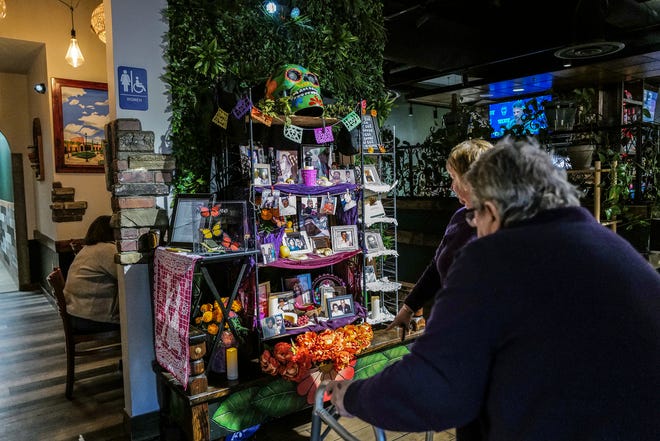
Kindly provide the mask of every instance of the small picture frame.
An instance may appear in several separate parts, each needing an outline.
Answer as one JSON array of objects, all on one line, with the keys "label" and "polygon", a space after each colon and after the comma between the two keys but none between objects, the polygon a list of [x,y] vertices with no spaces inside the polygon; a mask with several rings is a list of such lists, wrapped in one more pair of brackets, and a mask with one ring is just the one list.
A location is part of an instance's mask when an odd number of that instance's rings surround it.
[{"label": "small picture frame", "polygon": [[267,164],[258,163],[254,165],[254,172],[253,181],[255,186],[270,186],[271,184],[270,166],[271,165]]},{"label": "small picture frame", "polygon": [[314,216],[318,214],[318,198],[314,197],[307,196],[305,197],[301,197],[301,206],[300,211],[303,216]]},{"label": "small picture frame", "polygon": [[283,196],[280,196],[279,201],[279,212],[281,216],[289,216],[296,215],[297,211],[296,204],[297,200],[296,196],[292,195],[287,195]]},{"label": "small picture frame", "polygon": [[364,165],[363,170],[363,181],[364,185],[371,184],[377,185],[381,183],[378,173],[374,165]]},{"label": "small picture frame", "polygon": [[277,314],[265,317],[260,320],[261,327],[264,340],[276,337],[285,334],[286,332],[283,315],[281,314]]},{"label": "small picture frame", "polygon": [[377,279],[374,266],[372,265],[365,265],[364,268],[365,283],[372,283],[377,281]]},{"label": "small picture frame", "polygon": [[365,231],[364,236],[365,234],[365,246],[368,253],[376,253],[382,251],[385,249],[382,238],[381,234],[379,232],[371,231]]},{"label": "small picture frame", "polygon": [[295,313],[295,300],[296,296],[294,292],[290,290],[286,291],[276,292],[270,294],[268,302],[268,310],[270,317],[278,314],[291,313]]},{"label": "small picture frame", "polygon": [[292,255],[297,255],[311,253],[313,250],[313,244],[310,240],[307,234],[303,231],[298,231],[300,232],[285,233],[282,239],[282,244],[287,246],[289,250]]},{"label": "small picture frame", "polygon": [[330,166],[330,161],[332,157],[332,148],[325,145],[302,145],[302,160],[304,165],[305,158],[311,158],[312,165],[317,171],[317,178],[324,177],[329,178]]},{"label": "small picture frame", "polygon": [[286,183],[287,180],[291,180],[296,181],[298,174],[298,152],[295,150],[276,150],[277,165],[279,172],[278,179],[278,183]]},{"label": "small picture frame", "polygon": [[268,307],[268,303],[270,294],[270,281],[259,283],[258,290],[259,316],[259,319],[263,319],[265,317],[269,315]]},{"label": "small picture frame", "polygon": [[345,212],[357,206],[357,197],[354,191],[347,190],[340,195],[340,201],[343,211]]},{"label": "small picture frame", "polygon": [[321,198],[321,205],[319,211],[320,214],[327,214],[334,215],[336,210],[337,200],[335,196],[326,195]]},{"label": "small picture frame", "polygon": [[301,305],[313,304],[311,274],[309,273],[303,273],[305,274],[300,274],[295,277],[284,278],[284,289],[292,291],[295,295],[295,303]]},{"label": "small picture frame", "polygon": [[375,200],[365,201],[364,205],[365,221],[373,223],[375,221],[386,216],[385,210],[381,200],[379,199],[373,199]]},{"label": "small picture frame", "polygon": [[272,243],[267,243],[260,246],[263,259],[263,263],[267,265],[277,260],[274,244]]},{"label": "small picture frame", "polygon": [[329,319],[333,319],[350,316],[354,316],[355,312],[353,299],[351,295],[342,295],[340,296],[335,296],[327,299],[327,303],[326,307],[327,313]]},{"label": "small picture frame", "polygon": [[343,225],[341,226],[332,226],[331,229],[332,247],[335,252],[358,250],[358,244],[357,225]]}]

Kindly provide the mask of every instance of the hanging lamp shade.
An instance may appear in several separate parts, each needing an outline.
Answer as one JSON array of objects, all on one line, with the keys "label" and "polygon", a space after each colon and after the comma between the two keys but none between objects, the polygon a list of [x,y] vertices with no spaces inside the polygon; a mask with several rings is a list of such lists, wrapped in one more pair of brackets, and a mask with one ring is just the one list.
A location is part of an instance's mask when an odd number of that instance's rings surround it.
[{"label": "hanging lamp shade", "polygon": [[92,12],[91,17],[91,27],[100,40],[105,44],[106,42],[105,21],[104,8],[104,4],[100,3]]},{"label": "hanging lamp shade", "polygon": [[72,30],[70,43],[66,54],[65,59],[72,67],[76,68],[80,66],[85,62],[84,58],[77,41],[76,37],[75,30]]}]

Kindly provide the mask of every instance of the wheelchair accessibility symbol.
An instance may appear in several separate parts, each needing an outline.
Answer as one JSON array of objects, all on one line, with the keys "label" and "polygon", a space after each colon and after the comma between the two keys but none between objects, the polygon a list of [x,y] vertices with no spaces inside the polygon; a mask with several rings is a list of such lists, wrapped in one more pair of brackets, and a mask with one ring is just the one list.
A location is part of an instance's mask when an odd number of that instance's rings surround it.
[{"label": "wheelchair accessibility symbol", "polygon": [[118,66],[118,83],[119,103],[121,108],[133,110],[148,110],[148,98],[147,75],[146,69],[132,67]]}]

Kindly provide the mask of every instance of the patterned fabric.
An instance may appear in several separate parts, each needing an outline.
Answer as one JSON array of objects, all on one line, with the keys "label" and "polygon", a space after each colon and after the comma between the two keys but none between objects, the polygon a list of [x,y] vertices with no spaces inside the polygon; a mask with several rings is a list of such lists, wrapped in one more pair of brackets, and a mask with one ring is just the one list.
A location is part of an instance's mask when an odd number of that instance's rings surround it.
[{"label": "patterned fabric", "polygon": [[189,332],[190,308],[195,262],[200,259],[200,255],[191,255],[166,251],[163,247],[159,247],[155,253],[154,280],[155,339],[155,349],[157,362],[180,382],[185,390],[190,373],[189,362]]}]

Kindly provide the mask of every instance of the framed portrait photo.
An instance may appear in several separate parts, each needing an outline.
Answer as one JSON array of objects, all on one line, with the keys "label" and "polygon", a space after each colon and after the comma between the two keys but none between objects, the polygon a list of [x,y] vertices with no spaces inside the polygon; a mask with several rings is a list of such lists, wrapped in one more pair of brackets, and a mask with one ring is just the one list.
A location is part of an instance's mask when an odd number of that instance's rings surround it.
[{"label": "framed portrait photo", "polygon": [[358,244],[357,225],[343,225],[341,226],[331,226],[331,233],[332,247],[335,252],[358,250]]},{"label": "framed portrait photo", "polygon": [[334,215],[336,210],[337,200],[337,196],[324,195],[321,199],[321,203],[319,211],[320,214],[329,214]]},{"label": "framed portrait photo", "polygon": [[310,158],[313,166],[317,171],[317,178],[323,177],[332,178],[328,175],[330,171],[330,158],[332,158],[332,148],[324,145],[302,145],[302,160],[304,165],[305,158]]},{"label": "framed portrait photo", "polygon": [[268,303],[270,294],[270,281],[265,281],[267,282],[260,283],[258,287],[259,318],[261,319],[269,315],[268,307]]},{"label": "framed portrait photo", "polygon": [[364,268],[364,272],[365,282],[368,283],[376,282],[377,280],[375,269],[373,265],[365,265]]},{"label": "framed portrait photo", "polygon": [[276,259],[276,254],[275,250],[274,245],[273,243],[267,243],[260,246],[263,259],[263,263],[265,264],[269,264],[275,261]]},{"label": "framed portrait photo", "polygon": [[271,186],[270,164],[265,164],[259,163],[254,165],[254,172],[253,181],[255,186]]},{"label": "framed portrait photo", "polygon": [[333,319],[350,316],[354,316],[355,312],[353,299],[351,295],[342,295],[338,296],[334,296],[326,300],[327,304],[326,305],[328,318]]},{"label": "framed portrait photo", "polygon": [[311,242],[307,234],[303,231],[295,232],[285,233],[282,239],[282,243],[288,247],[292,255],[306,254],[313,252],[313,242]]},{"label": "framed portrait photo", "polygon": [[261,327],[264,340],[285,334],[286,332],[283,315],[280,313],[272,316],[268,316],[260,320]]},{"label": "framed portrait photo", "polygon": [[367,253],[376,253],[385,249],[382,238],[381,234],[379,232],[369,231],[364,232],[365,238],[365,244]]},{"label": "framed portrait photo", "polygon": [[104,173],[106,161],[112,160],[105,157],[105,125],[110,121],[107,83],[102,83],[54,78],[52,78],[52,100],[55,165],[57,173]]},{"label": "framed portrait photo", "polygon": [[377,171],[375,165],[364,165],[363,172],[363,182],[366,186],[366,184],[380,184],[381,182]]}]

